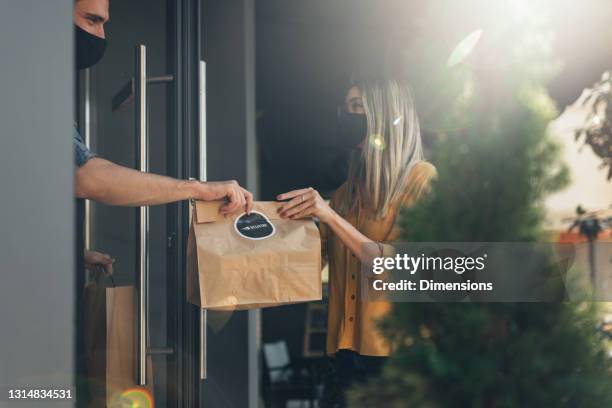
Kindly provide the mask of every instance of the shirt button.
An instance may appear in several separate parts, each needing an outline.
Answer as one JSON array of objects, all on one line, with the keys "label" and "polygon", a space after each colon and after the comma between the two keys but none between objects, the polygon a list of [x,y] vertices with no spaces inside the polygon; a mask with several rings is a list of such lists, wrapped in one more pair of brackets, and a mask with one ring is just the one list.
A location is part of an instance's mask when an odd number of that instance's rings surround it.
[{"label": "shirt button", "polygon": [[353,322],[354,318],[351,316],[350,318],[349,316],[349,321],[352,322]]},{"label": "shirt button", "polygon": [[355,299],[355,295],[351,295],[351,299],[354,300]]}]

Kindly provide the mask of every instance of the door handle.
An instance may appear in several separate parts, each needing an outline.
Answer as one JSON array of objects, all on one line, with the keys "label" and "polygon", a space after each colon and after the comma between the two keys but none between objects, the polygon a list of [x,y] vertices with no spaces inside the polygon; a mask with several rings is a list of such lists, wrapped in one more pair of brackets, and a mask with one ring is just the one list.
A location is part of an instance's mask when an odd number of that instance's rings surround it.
[{"label": "door handle", "polygon": [[[136,162],[136,169],[145,172],[149,172],[149,147],[147,97],[147,85],[166,84],[174,81],[174,76],[169,74],[154,76],[147,76],[147,63],[146,46],[141,44],[135,47],[135,64],[134,77],[129,79],[112,98],[112,111],[114,112],[131,105],[135,105]],[[149,255],[150,251],[149,234],[149,207],[143,206],[137,208],[137,223],[136,230],[138,253],[136,261],[137,273],[138,300],[136,307],[137,318],[135,331],[136,335],[136,354],[135,371],[136,383],[142,386],[146,385],[147,361],[147,354],[157,354],[160,349],[165,354],[169,348],[148,349],[149,272]]]},{"label": "door handle", "polygon": [[[198,168],[200,181],[207,181],[207,171],[206,132],[206,63],[200,60],[198,70],[198,85],[199,89],[198,96],[199,105],[198,112],[198,128],[199,162]],[[200,340],[199,355],[199,365],[200,379],[204,381],[207,377],[207,333],[206,329],[207,323],[207,310],[200,307],[199,320],[199,336]]]},{"label": "door handle", "polygon": [[[138,209],[137,231],[139,255],[137,260],[138,266],[138,285],[137,322],[136,383],[142,386],[146,385],[146,380],[148,312],[149,249],[149,208],[141,205]],[[137,146],[136,150],[137,154],[136,160],[138,169],[143,172],[148,172],[149,168],[149,142],[147,124],[147,82],[146,49],[145,45],[137,45],[135,49],[135,66],[134,85],[135,107],[135,127]]]},{"label": "door handle", "polygon": [[[117,94],[113,99],[113,111],[129,104],[132,99],[135,103],[135,127],[137,146],[136,150],[137,154],[136,166],[140,171],[149,172],[149,149],[147,103],[147,84],[152,84],[172,82],[174,78],[170,75],[147,78],[146,51],[146,45],[137,45],[135,49],[135,72],[134,79],[129,81]],[[137,232],[139,252],[138,261],[138,284],[137,321],[136,383],[142,386],[146,386],[147,360],[148,307],[149,271],[149,207],[143,206],[138,209],[138,221]],[[199,177],[200,181],[206,181],[206,97],[205,62],[200,60],[198,73],[199,83],[199,100],[198,131],[199,153]],[[206,329],[207,321],[207,313],[206,309],[200,309],[199,321],[200,343],[199,363],[200,379],[207,379],[206,353],[207,337]]]}]

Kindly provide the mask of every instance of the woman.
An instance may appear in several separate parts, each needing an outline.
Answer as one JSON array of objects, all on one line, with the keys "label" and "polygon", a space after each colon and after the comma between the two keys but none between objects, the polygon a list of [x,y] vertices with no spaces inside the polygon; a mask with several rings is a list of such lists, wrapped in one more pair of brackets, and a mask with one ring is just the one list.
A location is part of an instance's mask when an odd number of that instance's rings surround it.
[{"label": "woman", "polygon": [[[392,348],[376,328],[376,321],[389,311],[390,303],[379,301],[369,301],[360,297],[360,262],[370,262],[373,257],[390,255],[390,247],[381,242],[397,240],[399,233],[396,223],[396,217],[401,207],[410,205],[426,191],[430,181],[435,175],[435,168],[423,160],[422,146],[418,120],[408,85],[402,81],[390,79],[368,79],[354,82],[347,94],[338,116],[342,136],[354,140],[354,149],[350,160],[347,181],[334,193],[329,206],[313,188],[296,190],[278,195],[277,200],[285,202],[279,209],[281,216],[292,219],[316,216],[319,220],[324,254],[329,262],[329,296],[327,352],[331,356],[341,391],[356,382],[361,382],[378,372]],[[340,392],[336,402],[344,407],[344,393]]]}]

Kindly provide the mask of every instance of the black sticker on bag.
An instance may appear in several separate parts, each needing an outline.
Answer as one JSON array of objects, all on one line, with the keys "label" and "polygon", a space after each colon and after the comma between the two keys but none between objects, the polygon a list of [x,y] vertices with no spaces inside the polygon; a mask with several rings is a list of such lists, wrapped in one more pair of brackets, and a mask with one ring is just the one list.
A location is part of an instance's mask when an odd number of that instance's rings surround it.
[{"label": "black sticker on bag", "polygon": [[265,215],[259,212],[253,211],[249,214],[244,213],[235,219],[234,228],[238,234],[248,239],[258,240],[267,238],[271,236],[275,233],[275,227]]}]

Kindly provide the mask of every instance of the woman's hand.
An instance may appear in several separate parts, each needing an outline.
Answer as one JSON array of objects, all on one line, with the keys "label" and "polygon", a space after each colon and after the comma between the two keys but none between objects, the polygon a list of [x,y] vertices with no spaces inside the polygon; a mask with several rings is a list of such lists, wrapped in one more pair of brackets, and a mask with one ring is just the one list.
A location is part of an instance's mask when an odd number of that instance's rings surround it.
[{"label": "woman's hand", "polygon": [[282,201],[289,200],[279,207],[278,211],[283,218],[298,219],[311,216],[316,217],[323,223],[329,223],[336,214],[327,203],[314,188],[305,188],[284,193],[277,196],[277,200]]}]

